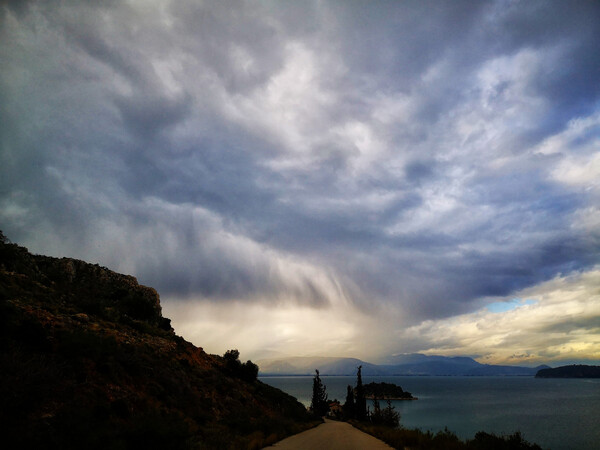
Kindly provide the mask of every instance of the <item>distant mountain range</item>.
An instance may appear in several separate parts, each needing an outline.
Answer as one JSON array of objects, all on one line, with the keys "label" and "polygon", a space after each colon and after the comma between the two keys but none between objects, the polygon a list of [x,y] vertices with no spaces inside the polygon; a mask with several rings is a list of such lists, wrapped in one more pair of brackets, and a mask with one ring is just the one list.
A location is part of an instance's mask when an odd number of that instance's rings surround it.
[{"label": "distant mountain range", "polygon": [[456,357],[434,356],[419,354],[407,354],[393,357],[384,364],[377,365],[353,358],[319,357],[296,357],[267,359],[258,361],[260,375],[311,375],[318,369],[321,375],[356,375],[357,366],[362,365],[362,374],[368,376],[418,375],[441,376],[535,376],[539,370],[549,368],[549,366],[543,365],[534,368],[517,366],[495,365],[482,364],[469,357]]}]

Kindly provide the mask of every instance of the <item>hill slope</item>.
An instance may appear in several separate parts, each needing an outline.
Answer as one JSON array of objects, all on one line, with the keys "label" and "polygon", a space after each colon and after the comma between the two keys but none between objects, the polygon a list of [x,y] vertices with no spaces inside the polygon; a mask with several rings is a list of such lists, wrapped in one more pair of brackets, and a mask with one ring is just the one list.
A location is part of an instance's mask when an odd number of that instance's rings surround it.
[{"label": "hill slope", "polygon": [[208,354],[173,333],[169,320],[162,317],[158,294],[154,289],[139,285],[134,277],[118,274],[99,266],[72,259],[32,255],[24,248],[7,242],[0,232],[0,416],[5,432],[1,438],[6,448],[106,449],[257,448],[309,426],[311,420],[304,407],[292,397],[256,380],[257,367],[250,362],[242,365],[234,351],[226,358]]}]

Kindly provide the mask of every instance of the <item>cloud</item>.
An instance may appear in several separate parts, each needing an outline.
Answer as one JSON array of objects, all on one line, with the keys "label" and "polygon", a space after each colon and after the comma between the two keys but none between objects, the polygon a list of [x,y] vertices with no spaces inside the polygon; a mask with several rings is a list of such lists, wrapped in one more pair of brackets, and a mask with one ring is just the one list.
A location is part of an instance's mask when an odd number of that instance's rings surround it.
[{"label": "cloud", "polygon": [[222,353],[231,348],[242,348],[244,353],[244,358],[258,359],[267,355],[278,354],[309,356],[362,356],[366,358],[372,357],[368,349],[379,345],[378,340],[382,337],[380,332],[364,333],[370,329],[377,330],[377,321],[360,313],[352,304],[340,302],[318,310],[303,306],[278,305],[274,307],[259,303],[249,305],[237,303],[232,304],[227,307],[214,303],[204,302],[196,299],[192,301],[170,303],[164,306],[165,311],[178,325],[178,331],[188,339],[216,353]]},{"label": "cloud", "polygon": [[[589,3],[566,7],[559,2],[530,2],[525,5],[502,2],[390,3],[303,2],[302,8],[283,3],[113,2],[88,3],[74,0],[56,6],[33,1],[22,7],[12,2],[1,7],[0,130],[0,220],[5,234],[37,252],[79,257],[130,273],[161,291],[163,303],[222,315],[231,307],[232,321],[240,321],[245,307],[257,316],[263,308],[275,307],[271,322],[304,310],[303,329],[323,310],[331,321],[345,308],[357,315],[356,321],[344,316],[353,337],[383,311],[404,327],[472,314],[489,297],[509,297],[566,273],[590,271],[600,256],[598,197],[598,58],[594,50],[600,34],[598,7]],[[396,346],[385,343],[385,326],[371,345],[376,354]]]},{"label": "cloud", "polygon": [[510,306],[504,309],[494,306],[501,302],[493,303],[493,307],[487,306],[475,312],[454,317],[448,320],[428,321],[400,332],[401,340],[411,342],[413,351],[423,351],[433,354],[453,355],[459,353],[477,355],[480,362],[493,363],[539,363],[574,359],[587,360],[597,360],[600,356],[598,348],[600,328],[600,271],[596,268],[586,272],[578,272],[565,276],[559,276],[549,281],[516,293],[517,297],[525,300],[498,299]]}]

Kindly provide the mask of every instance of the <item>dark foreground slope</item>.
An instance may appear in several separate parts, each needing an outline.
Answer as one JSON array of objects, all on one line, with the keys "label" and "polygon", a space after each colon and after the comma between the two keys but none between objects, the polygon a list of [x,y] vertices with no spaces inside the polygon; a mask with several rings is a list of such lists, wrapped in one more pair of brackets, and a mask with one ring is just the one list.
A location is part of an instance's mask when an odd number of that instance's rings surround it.
[{"label": "dark foreground slope", "polygon": [[310,419],[303,406],[292,397],[256,380],[252,364],[241,364],[239,360],[210,355],[174,334],[168,319],[162,317],[158,294],[151,288],[140,286],[133,277],[117,274],[105,268],[76,260],[32,255],[24,248],[6,242],[0,232],[0,420],[4,433],[0,438],[3,448],[111,449],[258,448],[277,439],[310,426]]}]

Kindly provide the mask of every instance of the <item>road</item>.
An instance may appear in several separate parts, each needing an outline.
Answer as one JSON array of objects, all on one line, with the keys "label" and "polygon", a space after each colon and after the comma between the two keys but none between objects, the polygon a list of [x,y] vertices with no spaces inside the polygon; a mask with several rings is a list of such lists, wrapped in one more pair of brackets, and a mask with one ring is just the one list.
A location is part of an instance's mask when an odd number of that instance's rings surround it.
[{"label": "road", "polygon": [[389,450],[392,448],[383,442],[355,428],[349,424],[344,422],[331,421],[326,419],[324,424],[322,424],[317,427],[287,438],[265,449],[282,450]]}]

